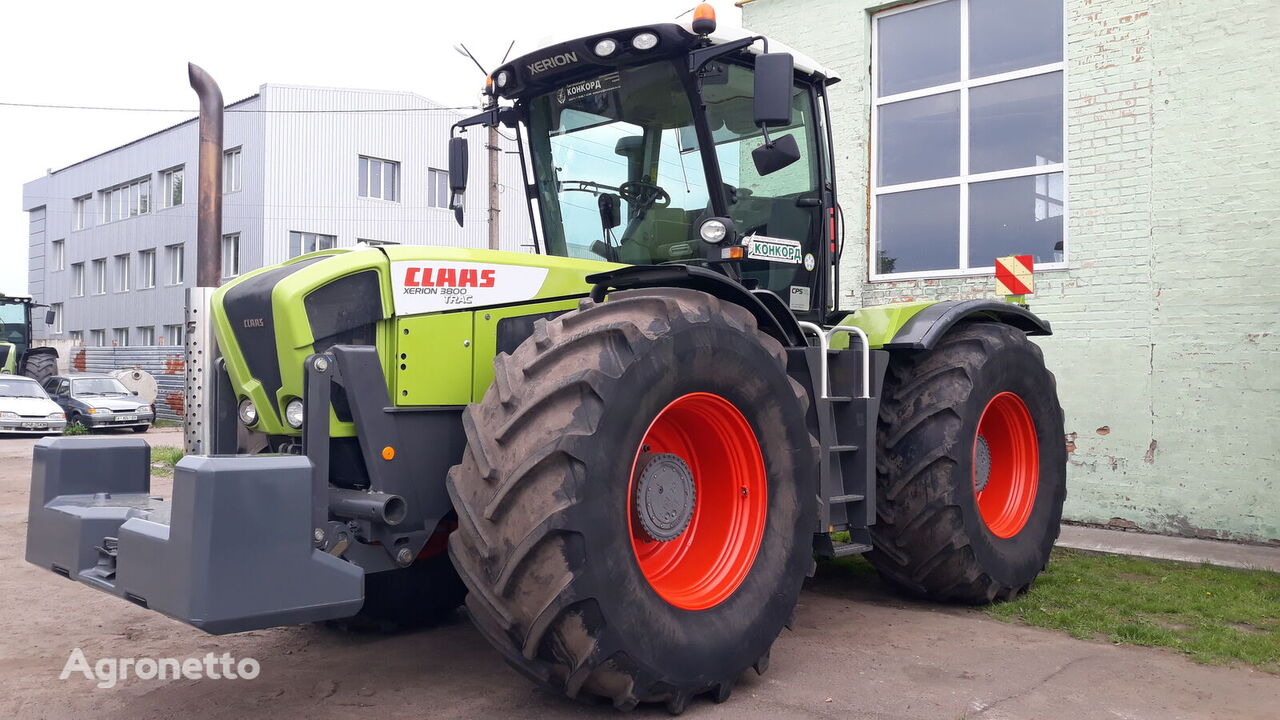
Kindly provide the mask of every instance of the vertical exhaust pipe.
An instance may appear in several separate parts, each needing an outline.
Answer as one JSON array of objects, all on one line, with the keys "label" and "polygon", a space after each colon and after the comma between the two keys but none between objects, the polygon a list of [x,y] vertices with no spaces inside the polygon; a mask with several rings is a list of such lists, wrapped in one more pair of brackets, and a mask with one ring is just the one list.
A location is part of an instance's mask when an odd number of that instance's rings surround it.
[{"label": "vertical exhaust pipe", "polygon": [[189,81],[200,100],[199,127],[197,230],[197,268],[196,287],[216,288],[220,280],[222,200],[222,174],[224,101],[219,86],[207,72],[195,64],[188,63]]},{"label": "vertical exhaust pipe", "polygon": [[[220,379],[219,356],[212,323],[208,316],[211,300],[221,278],[222,159],[224,102],[219,86],[201,67],[188,63],[189,83],[200,99],[199,124],[196,284],[186,292],[186,398],[184,413],[184,446],[188,455],[204,455],[218,452],[220,445],[226,445],[219,436],[218,412]],[[230,434],[234,439],[234,425]]]}]

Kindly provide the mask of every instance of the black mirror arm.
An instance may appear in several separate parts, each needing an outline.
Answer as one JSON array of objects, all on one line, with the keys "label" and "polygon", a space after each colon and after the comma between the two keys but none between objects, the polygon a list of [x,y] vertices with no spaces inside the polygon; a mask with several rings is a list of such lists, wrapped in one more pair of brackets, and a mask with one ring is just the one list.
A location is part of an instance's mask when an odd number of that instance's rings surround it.
[{"label": "black mirror arm", "polygon": [[711,45],[694,49],[689,52],[689,72],[698,73],[706,63],[718,57],[749,47],[759,40],[763,43],[763,52],[768,53],[768,39],[763,36],[753,36],[718,45]]}]

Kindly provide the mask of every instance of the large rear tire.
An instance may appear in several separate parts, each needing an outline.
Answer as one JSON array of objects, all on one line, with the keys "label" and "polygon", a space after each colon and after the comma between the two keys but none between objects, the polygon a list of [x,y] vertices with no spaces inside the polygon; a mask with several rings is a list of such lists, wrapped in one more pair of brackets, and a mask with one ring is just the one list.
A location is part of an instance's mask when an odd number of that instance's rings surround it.
[{"label": "large rear tire", "polygon": [[32,352],[24,360],[20,373],[43,384],[45,380],[57,374],[57,356],[50,351],[43,352]]},{"label": "large rear tire", "polygon": [[742,308],[687,289],[614,292],[604,304],[584,300],[578,310],[536,325],[532,336],[512,354],[495,358],[495,383],[463,416],[469,445],[447,484],[460,524],[450,539],[450,554],[469,591],[467,606],[482,634],[524,675],[570,697],[602,697],[624,710],[643,702],[662,702],[674,713],[704,691],[723,701],[744,669],[765,670],[771,644],[792,616],[804,576],[812,563],[811,537],[816,519],[816,451],[805,421],[808,396],[785,372],[785,352]]},{"label": "large rear tire", "polygon": [[874,549],[866,556],[884,578],[908,593],[941,600],[975,604],[1011,599],[1026,590],[1045,566],[1058,533],[1065,494],[1066,457],[1063,422],[1054,376],[1046,369],[1040,349],[1016,328],[994,323],[970,323],[951,331],[933,351],[893,358],[884,387],[878,430],[877,483],[877,523],[871,528]]}]

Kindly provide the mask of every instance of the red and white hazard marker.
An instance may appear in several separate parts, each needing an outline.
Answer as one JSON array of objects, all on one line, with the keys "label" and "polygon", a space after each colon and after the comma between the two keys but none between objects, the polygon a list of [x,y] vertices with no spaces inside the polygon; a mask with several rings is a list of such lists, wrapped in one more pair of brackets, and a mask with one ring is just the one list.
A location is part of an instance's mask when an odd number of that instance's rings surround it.
[{"label": "red and white hazard marker", "polygon": [[1000,258],[995,259],[995,282],[997,294],[1003,296],[1033,294],[1033,255],[1020,255]]}]

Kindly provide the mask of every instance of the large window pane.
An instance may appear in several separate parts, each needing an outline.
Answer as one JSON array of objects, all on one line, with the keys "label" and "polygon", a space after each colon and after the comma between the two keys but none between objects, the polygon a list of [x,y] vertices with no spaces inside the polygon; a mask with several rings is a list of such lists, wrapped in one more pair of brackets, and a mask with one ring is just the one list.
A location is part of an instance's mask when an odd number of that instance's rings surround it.
[{"label": "large window pane", "polygon": [[899,93],[958,81],[960,77],[960,0],[950,1],[883,17],[877,21],[878,96],[882,97]]},{"label": "large window pane", "polygon": [[1038,265],[1062,260],[1064,192],[1062,173],[1055,173],[970,184],[969,267],[989,267],[996,257],[1031,254]]},{"label": "large window pane", "polygon": [[956,268],[958,253],[959,231],[959,186],[951,186],[883,195],[878,197],[877,213],[878,253],[876,267],[879,274]]},{"label": "large window pane", "polygon": [[970,173],[978,173],[1062,162],[1063,152],[1062,124],[1063,120],[1062,73],[1056,72],[1048,74],[973,88],[970,93]]},{"label": "large window pane", "polygon": [[1062,0],[970,0],[970,77],[979,77],[1062,61],[1063,16]]},{"label": "large window pane", "polygon": [[958,91],[883,105],[879,109],[878,161],[877,185],[884,186],[960,175],[960,101]]}]

